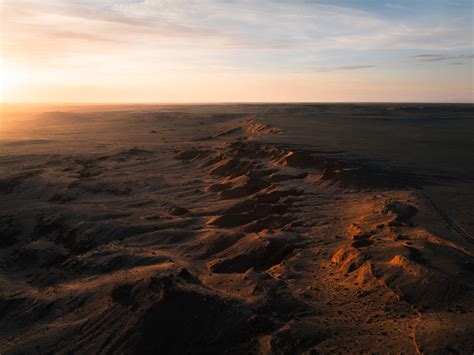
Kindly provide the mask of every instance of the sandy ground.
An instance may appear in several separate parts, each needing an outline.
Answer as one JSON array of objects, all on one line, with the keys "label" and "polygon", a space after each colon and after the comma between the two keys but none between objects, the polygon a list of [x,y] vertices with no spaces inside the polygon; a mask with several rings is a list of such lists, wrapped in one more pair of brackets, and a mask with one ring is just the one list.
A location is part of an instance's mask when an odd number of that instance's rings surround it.
[{"label": "sandy ground", "polygon": [[[397,149],[376,150],[387,162],[387,169],[340,152],[328,143],[309,148],[309,133],[290,136],[297,116],[306,110],[296,107],[224,106],[104,107],[63,108],[45,113],[3,113],[0,131],[0,353],[5,354],[30,353],[255,353],[268,354],[381,353],[472,354],[474,350],[474,216],[474,183],[461,173],[473,168],[464,162],[465,150],[454,156],[453,168],[439,157],[439,173],[417,151],[402,170],[403,157],[391,159]],[[472,117],[472,107],[461,107],[458,114]],[[350,113],[370,108],[343,108]],[[323,108],[328,115],[341,107]],[[419,159],[419,170],[413,169],[413,159]],[[386,107],[387,112],[405,109]]]}]

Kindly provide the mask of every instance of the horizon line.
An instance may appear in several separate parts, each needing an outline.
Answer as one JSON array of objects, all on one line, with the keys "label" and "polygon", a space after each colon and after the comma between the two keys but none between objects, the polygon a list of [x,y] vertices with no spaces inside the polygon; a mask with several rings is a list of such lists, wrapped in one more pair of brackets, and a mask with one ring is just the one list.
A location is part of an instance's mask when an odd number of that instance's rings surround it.
[{"label": "horizon line", "polygon": [[460,104],[473,105],[474,101],[394,101],[198,101],[194,102],[190,101],[151,102],[112,102],[102,101],[66,102],[28,102],[14,101],[4,102],[0,101],[0,105],[68,105],[66,106],[76,105],[80,106],[87,105],[115,105],[119,106],[134,105],[230,105],[234,104],[247,105],[294,104],[296,105],[301,104]]}]

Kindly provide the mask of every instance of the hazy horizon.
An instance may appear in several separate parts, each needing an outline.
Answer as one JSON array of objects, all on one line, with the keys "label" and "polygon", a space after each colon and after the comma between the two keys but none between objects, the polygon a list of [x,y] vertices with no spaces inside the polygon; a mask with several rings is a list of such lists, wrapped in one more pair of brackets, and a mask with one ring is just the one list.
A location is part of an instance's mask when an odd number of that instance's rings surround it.
[{"label": "hazy horizon", "polygon": [[198,101],[192,102],[180,101],[158,102],[160,101],[152,102],[125,101],[117,102],[86,101],[68,102],[40,102],[2,101],[0,105],[11,106],[27,105],[36,106],[58,105],[71,106],[75,105],[79,106],[86,105],[96,106],[107,105],[123,106],[136,105],[150,106],[155,105],[233,105],[237,104],[246,105],[277,105],[281,104],[298,105],[340,104],[403,104],[412,104],[447,105],[473,105],[474,102],[464,101]]}]

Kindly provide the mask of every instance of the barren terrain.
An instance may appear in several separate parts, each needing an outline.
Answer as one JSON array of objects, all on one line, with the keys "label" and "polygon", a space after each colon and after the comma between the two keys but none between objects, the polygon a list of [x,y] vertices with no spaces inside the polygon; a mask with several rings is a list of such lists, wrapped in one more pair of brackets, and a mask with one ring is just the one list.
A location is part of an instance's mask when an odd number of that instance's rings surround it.
[{"label": "barren terrain", "polygon": [[[225,353],[298,354],[375,352],[380,353],[472,354],[474,350],[474,183],[472,179],[472,106],[425,107],[385,106],[231,106],[73,107],[38,112],[2,114],[0,133],[0,352],[5,354],[28,353]],[[360,134],[348,122],[335,119],[353,115],[352,125],[367,124]],[[451,127],[451,131],[429,131],[438,124]],[[429,128],[425,120],[436,120]]]}]

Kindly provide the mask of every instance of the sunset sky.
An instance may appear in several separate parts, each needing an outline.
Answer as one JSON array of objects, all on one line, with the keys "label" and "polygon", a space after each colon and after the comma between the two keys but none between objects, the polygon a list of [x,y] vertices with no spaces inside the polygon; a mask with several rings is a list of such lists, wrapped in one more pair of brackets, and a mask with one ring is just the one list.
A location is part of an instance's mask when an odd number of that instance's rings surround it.
[{"label": "sunset sky", "polygon": [[348,0],[114,0],[0,0],[1,12],[0,36],[1,42],[1,101],[30,102],[205,102],[336,101],[396,101],[473,102],[473,0],[368,0],[364,1]]}]

